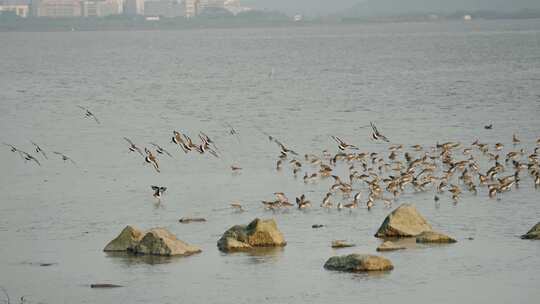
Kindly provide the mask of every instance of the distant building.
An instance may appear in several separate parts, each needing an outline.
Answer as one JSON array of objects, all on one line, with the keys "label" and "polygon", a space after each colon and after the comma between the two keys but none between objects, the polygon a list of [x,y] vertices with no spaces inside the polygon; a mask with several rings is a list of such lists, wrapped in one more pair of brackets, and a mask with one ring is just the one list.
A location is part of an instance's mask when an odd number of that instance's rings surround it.
[{"label": "distant building", "polygon": [[18,16],[24,18],[28,17],[29,15],[30,6],[29,6],[28,2],[24,1],[8,0],[4,1],[0,1],[0,14],[4,13],[5,12],[9,12]]},{"label": "distant building", "polygon": [[154,1],[145,1],[144,6],[144,16],[158,16],[163,17],[172,18],[184,15],[184,6],[175,0],[158,0]]},{"label": "distant building", "polygon": [[252,10],[249,8],[241,6],[240,1],[238,0],[184,0],[185,17],[189,18],[194,17],[201,14],[206,10],[212,14],[222,11],[225,12],[227,11],[235,15],[239,13]]},{"label": "distant building", "polygon": [[42,17],[58,18],[67,17],[81,17],[81,2],[77,0],[41,0],[39,1],[35,1],[32,3],[34,12],[35,16]]},{"label": "distant building", "polygon": [[252,9],[250,8],[241,6],[240,1],[238,0],[228,0],[224,1],[224,8],[226,9],[235,15],[242,12],[250,11]]},{"label": "distant building", "polygon": [[82,16],[87,17],[102,17],[112,15],[117,15],[122,13],[123,9],[122,4],[122,0],[100,0],[96,1],[82,1]]},{"label": "distant building", "polygon": [[144,0],[125,0],[124,5],[124,14],[133,16],[136,15],[144,15]]},{"label": "distant building", "polygon": [[199,13],[200,0],[184,0],[184,4],[185,8],[184,7],[185,13],[185,17],[187,18],[191,18],[197,16]]},{"label": "distant building", "polygon": [[199,3],[199,9],[201,12],[205,9],[210,8],[224,8],[225,0],[200,0]]}]

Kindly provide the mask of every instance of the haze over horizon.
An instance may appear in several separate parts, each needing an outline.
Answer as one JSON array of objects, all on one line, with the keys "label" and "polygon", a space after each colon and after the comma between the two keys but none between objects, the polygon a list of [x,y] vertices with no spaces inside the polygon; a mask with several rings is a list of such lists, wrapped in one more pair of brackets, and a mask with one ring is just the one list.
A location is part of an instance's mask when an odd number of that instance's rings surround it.
[{"label": "haze over horizon", "polygon": [[536,0],[425,0],[334,0],[330,1],[326,0],[241,0],[242,4],[248,6],[258,9],[278,10],[290,14],[294,14],[298,13],[313,16],[322,16],[336,14],[354,14],[365,15],[394,14],[396,15],[414,12],[422,12],[445,13],[463,10],[515,11],[526,9],[540,9],[540,1]]}]

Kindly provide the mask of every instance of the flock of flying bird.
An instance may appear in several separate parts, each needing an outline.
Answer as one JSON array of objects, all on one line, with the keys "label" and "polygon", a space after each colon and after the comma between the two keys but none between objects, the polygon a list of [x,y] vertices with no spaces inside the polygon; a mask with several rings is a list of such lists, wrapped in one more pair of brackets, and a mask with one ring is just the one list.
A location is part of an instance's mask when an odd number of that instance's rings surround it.
[{"label": "flock of flying bird", "polygon": [[[504,153],[504,143],[487,144],[476,140],[467,146],[457,142],[448,142],[429,147],[418,145],[407,147],[401,144],[389,144],[387,152],[379,153],[359,152],[359,148],[336,136],[330,136],[337,143],[338,153],[333,154],[326,150],[322,151],[322,155],[305,154],[303,162],[297,158],[298,154],[273,137],[268,135],[269,140],[278,144],[281,150],[276,165],[276,170],[281,171],[284,164],[289,164],[295,178],[302,170],[304,183],[317,183],[331,176],[332,182],[319,207],[327,209],[337,208],[337,210],[347,209],[351,210],[359,207],[361,199],[365,197],[365,206],[369,210],[378,202],[383,202],[386,207],[390,207],[402,194],[435,191],[434,200],[439,205],[440,195],[447,193],[456,204],[466,190],[475,196],[481,188],[486,188],[489,198],[500,199],[503,193],[520,187],[523,175],[527,174],[532,177],[535,188],[540,187],[540,138],[536,140],[536,146],[530,155],[521,146],[521,141],[515,133],[512,138],[512,150]],[[294,206],[283,192],[274,192],[275,200],[261,201],[266,209],[275,210]],[[390,142],[371,121],[372,134],[370,139],[377,141]],[[301,209],[310,208],[312,204],[303,194],[295,199],[297,208]],[[346,177],[340,177],[337,171],[345,171]],[[487,169],[483,172],[482,165],[487,165]]]},{"label": "flock of flying bird", "polygon": [[[276,165],[276,170],[281,172],[286,164],[290,167],[295,178],[302,172],[304,184],[317,183],[331,177],[333,181],[321,202],[320,207],[327,209],[337,208],[337,210],[358,208],[363,198],[368,211],[378,202],[383,202],[386,207],[390,207],[402,194],[425,192],[431,190],[435,192],[434,201],[438,203],[439,196],[447,191],[456,204],[465,191],[476,195],[480,187],[486,187],[489,198],[499,198],[504,193],[519,187],[524,170],[531,177],[536,188],[540,187],[540,161],[538,154],[540,147],[540,139],[536,139],[536,146],[530,155],[521,146],[521,141],[515,133],[512,138],[513,149],[504,153],[504,143],[486,144],[477,140],[466,146],[457,142],[448,142],[429,147],[418,145],[407,147],[401,144],[391,144],[389,139],[378,130],[374,123],[369,122],[372,130],[370,138],[374,141],[388,143],[388,152],[360,152],[359,148],[336,136],[330,136],[336,142],[339,152],[334,154],[324,149],[321,155],[305,154],[302,161],[298,152],[293,150],[274,137],[263,132],[270,141],[278,145],[280,152]],[[201,142],[196,143],[186,134],[175,130],[170,142],[185,153],[194,152],[201,154],[208,153],[217,158],[221,157],[216,144],[209,136],[202,132],[197,135]],[[147,147],[143,149],[125,136],[129,151],[138,153],[157,172],[161,172],[157,155],[173,157],[171,153],[156,143],[150,143],[155,153]],[[295,198],[296,204],[290,203],[284,192],[274,192],[275,199],[262,201],[265,209],[274,210],[296,206],[300,209],[312,208],[312,202],[303,194]],[[4,143],[13,152],[17,152],[24,161],[32,161],[41,166],[40,159],[8,143]],[[168,187],[152,185],[153,196],[159,200]],[[36,143],[31,141],[35,152],[44,159],[48,159],[46,152]],[[99,119],[87,108],[79,106],[84,112],[84,117],[93,119],[99,125]],[[76,166],[75,161],[63,153],[54,151],[64,161],[69,161]],[[234,202],[230,204],[233,209],[244,211],[242,204]],[[229,133],[238,137],[238,132],[229,124]],[[243,169],[233,164],[230,169],[235,172]],[[345,171],[345,177],[340,177],[338,171]],[[482,170],[483,164],[487,164],[487,170]],[[492,129],[491,124],[484,129]]]}]

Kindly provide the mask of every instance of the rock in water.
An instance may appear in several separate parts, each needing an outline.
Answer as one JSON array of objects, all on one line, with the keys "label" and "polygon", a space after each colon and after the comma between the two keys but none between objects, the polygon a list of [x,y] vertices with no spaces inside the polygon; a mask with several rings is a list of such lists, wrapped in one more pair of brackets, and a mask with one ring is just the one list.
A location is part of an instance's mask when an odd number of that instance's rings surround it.
[{"label": "rock in water", "polygon": [[350,272],[379,271],[383,271],[392,270],[393,268],[391,261],[383,257],[373,255],[355,254],[351,254],[349,255],[332,257],[324,264],[324,268],[331,270],[345,271]]},{"label": "rock in water", "polygon": [[532,239],[539,240],[540,238],[540,222],[539,222],[529,230],[526,234],[521,236],[522,239]]},{"label": "rock in water", "polygon": [[126,251],[135,246],[143,237],[143,232],[133,227],[128,225],[122,231],[117,237],[108,243],[104,249],[104,251]]},{"label": "rock in water", "polygon": [[430,231],[425,231],[416,237],[416,242],[419,243],[453,243],[457,242],[456,240],[444,234],[438,232]]},{"label": "rock in water", "polygon": [[390,241],[385,241],[375,250],[380,251],[392,251],[406,249],[406,247],[402,246],[400,246]]},{"label": "rock in water", "polygon": [[355,245],[356,244],[349,243],[344,240],[334,240],[333,242],[332,240],[331,247],[334,248],[341,248],[354,247]]},{"label": "rock in water", "polygon": [[122,285],[110,284],[91,284],[90,287],[93,288],[116,288],[123,287]]},{"label": "rock in water", "polygon": [[195,222],[206,222],[206,219],[204,218],[192,218],[184,217],[180,219],[179,218],[179,222],[185,224]]},{"label": "rock in water", "polygon": [[219,240],[217,244],[218,248],[222,251],[231,251],[248,250],[254,247],[279,247],[287,245],[283,235],[278,229],[276,223],[273,219],[265,220],[261,220],[257,218],[248,225],[236,225],[227,230]]},{"label": "rock in water", "polygon": [[132,250],[133,253],[140,254],[167,256],[185,256],[201,252],[200,248],[186,244],[182,241],[177,239],[175,235],[163,228],[154,228],[147,232],[141,240]]},{"label": "rock in water", "polygon": [[402,204],[388,215],[381,226],[378,230],[375,236],[380,238],[391,237],[414,237],[425,231],[432,231],[432,227],[428,223],[425,218],[421,216],[413,205],[409,204]]}]

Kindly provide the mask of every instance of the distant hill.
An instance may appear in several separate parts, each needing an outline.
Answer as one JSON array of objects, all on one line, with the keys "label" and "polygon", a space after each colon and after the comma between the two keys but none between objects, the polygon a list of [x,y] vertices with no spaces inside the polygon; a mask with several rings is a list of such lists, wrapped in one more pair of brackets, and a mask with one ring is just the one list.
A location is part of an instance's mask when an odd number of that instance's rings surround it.
[{"label": "distant hill", "polygon": [[341,14],[352,17],[387,16],[391,16],[413,14],[451,14],[457,11],[482,11],[505,12],[513,12],[525,9],[531,9],[540,10],[540,0],[368,0],[355,5]]}]

